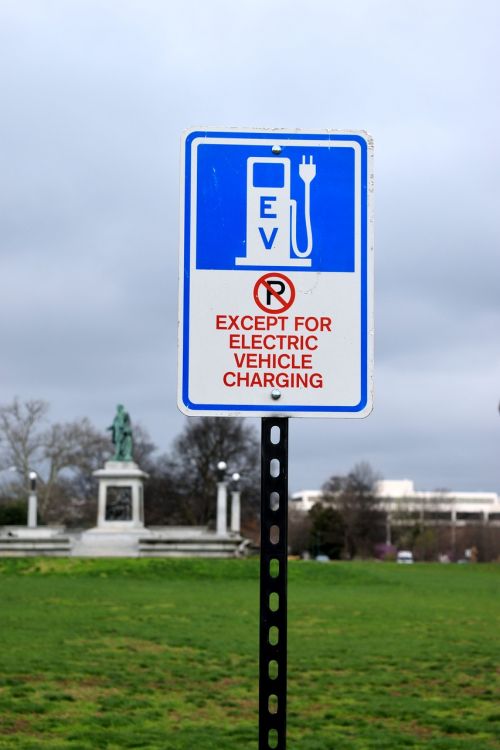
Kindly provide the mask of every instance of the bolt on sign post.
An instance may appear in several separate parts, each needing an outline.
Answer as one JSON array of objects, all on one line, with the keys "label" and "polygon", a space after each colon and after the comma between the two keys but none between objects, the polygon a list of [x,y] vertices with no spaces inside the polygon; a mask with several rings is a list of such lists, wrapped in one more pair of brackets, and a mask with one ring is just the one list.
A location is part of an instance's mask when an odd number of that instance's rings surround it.
[{"label": "bolt on sign post", "polygon": [[372,405],[373,321],[373,291],[372,138],[364,132],[330,130],[313,132],[275,130],[197,129],[184,134],[181,153],[181,239],[180,244],[178,405],[183,414],[194,415],[262,417],[262,446],[259,750],[286,747],[286,705],[288,434],[288,417],[360,418],[369,415]]}]

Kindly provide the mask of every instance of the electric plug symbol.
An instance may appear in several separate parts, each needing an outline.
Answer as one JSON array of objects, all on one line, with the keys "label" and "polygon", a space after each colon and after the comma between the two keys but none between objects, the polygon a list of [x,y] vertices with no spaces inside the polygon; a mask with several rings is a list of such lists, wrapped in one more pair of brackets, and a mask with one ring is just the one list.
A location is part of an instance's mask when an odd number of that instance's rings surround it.
[{"label": "electric plug symbol", "polygon": [[299,165],[299,176],[304,184],[304,212],[306,228],[307,246],[304,250],[299,250],[296,237],[297,217],[297,205],[294,199],[290,200],[292,224],[294,228],[291,239],[294,252],[298,258],[308,258],[312,252],[313,246],[313,240],[311,222],[310,193],[310,185],[316,174],[316,164],[314,164],[312,154],[309,158],[309,162],[306,162],[306,156],[302,155],[302,161]]},{"label": "electric plug symbol", "polygon": [[316,175],[316,164],[313,163],[313,157],[311,155],[307,164],[305,155],[302,156],[302,161],[299,165],[299,175],[302,180],[305,184],[310,184]]}]

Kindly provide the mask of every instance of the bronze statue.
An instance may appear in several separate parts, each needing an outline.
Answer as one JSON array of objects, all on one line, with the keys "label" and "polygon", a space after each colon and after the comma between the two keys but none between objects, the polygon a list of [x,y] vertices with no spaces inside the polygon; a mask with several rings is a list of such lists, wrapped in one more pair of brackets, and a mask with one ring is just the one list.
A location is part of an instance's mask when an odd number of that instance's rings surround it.
[{"label": "bronze statue", "polygon": [[119,404],[117,410],[115,417],[111,426],[107,428],[112,434],[112,441],[115,447],[115,453],[113,457],[113,461],[132,461],[132,427],[129,415],[125,410],[123,405]]}]

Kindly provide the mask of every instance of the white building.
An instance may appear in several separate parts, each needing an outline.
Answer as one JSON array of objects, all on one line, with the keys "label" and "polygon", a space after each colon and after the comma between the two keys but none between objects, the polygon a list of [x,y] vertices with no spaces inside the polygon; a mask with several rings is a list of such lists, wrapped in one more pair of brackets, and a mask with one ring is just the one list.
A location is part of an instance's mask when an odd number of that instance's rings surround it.
[{"label": "white building", "polygon": [[[493,492],[461,492],[438,490],[432,492],[415,490],[413,481],[408,479],[401,480],[382,480],[376,483],[376,493],[381,499],[380,508],[386,512],[391,522],[397,523],[398,516],[411,517],[421,522],[434,523],[452,523],[458,525],[474,523],[500,524],[500,496]],[[293,494],[289,501],[289,507],[305,512],[309,511],[317,502],[321,502],[323,497],[321,490],[303,490]]]}]

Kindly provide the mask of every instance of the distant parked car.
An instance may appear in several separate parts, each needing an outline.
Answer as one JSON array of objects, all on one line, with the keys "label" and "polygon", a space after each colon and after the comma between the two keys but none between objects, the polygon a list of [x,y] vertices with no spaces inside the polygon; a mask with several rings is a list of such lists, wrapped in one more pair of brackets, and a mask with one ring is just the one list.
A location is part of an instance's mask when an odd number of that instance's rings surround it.
[{"label": "distant parked car", "polygon": [[401,550],[397,552],[396,562],[402,564],[413,564],[414,560],[412,552],[407,550]]},{"label": "distant parked car", "polygon": [[316,561],[321,562],[329,562],[330,560],[329,556],[328,556],[324,554],[318,554],[315,558]]}]

